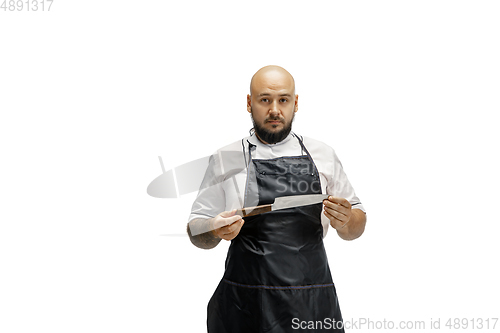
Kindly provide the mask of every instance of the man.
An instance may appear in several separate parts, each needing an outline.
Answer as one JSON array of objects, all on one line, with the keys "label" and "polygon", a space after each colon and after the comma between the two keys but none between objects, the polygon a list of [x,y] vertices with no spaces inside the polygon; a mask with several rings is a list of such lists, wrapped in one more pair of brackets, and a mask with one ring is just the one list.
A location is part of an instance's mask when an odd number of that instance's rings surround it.
[{"label": "man", "polygon": [[[251,135],[218,151],[217,157],[223,152],[240,150],[244,161],[243,171],[229,174],[222,161],[212,158],[203,183],[211,182],[212,186],[202,186],[194,203],[188,225],[188,233],[193,244],[204,249],[214,248],[222,239],[232,241],[227,256],[224,276],[209,303],[207,324],[209,332],[219,333],[252,332],[291,332],[298,328],[308,328],[299,323],[323,321],[315,327],[315,333],[322,330],[343,332],[341,314],[323,243],[328,227],[333,227],[342,239],[353,240],[363,233],[366,221],[365,211],[348,180],[333,149],[321,142],[300,136],[290,131],[294,116],[298,109],[298,98],[293,77],[283,68],[276,66],[267,66],[254,73],[246,103],[254,125]],[[331,195],[321,203],[270,212],[244,218],[236,213],[236,208],[249,207],[273,203],[276,197],[320,193]],[[202,233],[193,230],[208,231]]]}]

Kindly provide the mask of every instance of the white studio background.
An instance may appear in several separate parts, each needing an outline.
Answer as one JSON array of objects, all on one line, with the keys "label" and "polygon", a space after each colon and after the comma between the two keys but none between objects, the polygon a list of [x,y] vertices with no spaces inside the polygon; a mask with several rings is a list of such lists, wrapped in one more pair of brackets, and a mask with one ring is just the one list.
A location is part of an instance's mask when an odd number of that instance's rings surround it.
[{"label": "white studio background", "polygon": [[366,233],[354,242],[343,242],[331,230],[325,241],[344,318],[392,321],[500,317],[498,259],[499,201],[498,122],[500,78],[500,4],[496,1],[269,1],[235,2],[224,1],[54,1],[49,12],[0,10],[0,135],[1,143],[0,206],[0,332],[204,332],[207,303],[223,273],[227,242],[210,251],[197,249],[182,235],[195,193],[176,199],[158,199],[147,196],[146,185],[161,173],[158,156],[162,156],[166,170],[206,155],[248,134],[251,122],[245,106],[251,75],[263,65],[279,64],[294,74],[300,99],[293,131],[333,145],[369,215]]}]

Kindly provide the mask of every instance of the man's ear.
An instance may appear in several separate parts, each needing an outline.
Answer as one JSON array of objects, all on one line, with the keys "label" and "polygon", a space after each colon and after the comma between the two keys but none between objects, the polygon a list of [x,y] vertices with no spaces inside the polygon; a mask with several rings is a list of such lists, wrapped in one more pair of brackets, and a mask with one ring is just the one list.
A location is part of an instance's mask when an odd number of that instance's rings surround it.
[{"label": "man's ear", "polygon": [[298,96],[299,98],[298,93],[296,96],[295,94],[295,99],[294,112],[297,112],[298,110]]},{"label": "man's ear", "polygon": [[247,110],[250,114],[251,112],[251,97],[248,93],[247,98]]}]

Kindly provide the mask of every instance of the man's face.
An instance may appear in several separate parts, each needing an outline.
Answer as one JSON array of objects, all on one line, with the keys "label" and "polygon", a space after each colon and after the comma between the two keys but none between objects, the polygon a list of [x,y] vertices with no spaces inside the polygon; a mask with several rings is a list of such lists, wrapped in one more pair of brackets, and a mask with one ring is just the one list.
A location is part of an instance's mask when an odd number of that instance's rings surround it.
[{"label": "man's face", "polygon": [[260,140],[266,143],[271,144],[279,142],[285,138],[291,132],[291,127],[295,112],[298,110],[298,95],[294,95],[294,83],[292,78],[282,73],[272,71],[254,78],[251,89],[251,95],[247,95],[247,109],[251,114],[255,131]]}]

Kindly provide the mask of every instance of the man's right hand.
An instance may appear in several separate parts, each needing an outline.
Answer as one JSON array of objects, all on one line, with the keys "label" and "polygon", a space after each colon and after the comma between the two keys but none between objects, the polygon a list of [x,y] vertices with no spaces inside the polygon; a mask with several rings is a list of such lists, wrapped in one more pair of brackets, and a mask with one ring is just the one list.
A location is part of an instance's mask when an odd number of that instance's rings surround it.
[{"label": "man's right hand", "polygon": [[235,215],[236,209],[230,211],[226,211],[221,213],[212,219],[211,226],[212,232],[216,237],[227,240],[231,240],[235,238],[239,233],[244,223],[244,221],[240,215]]}]

